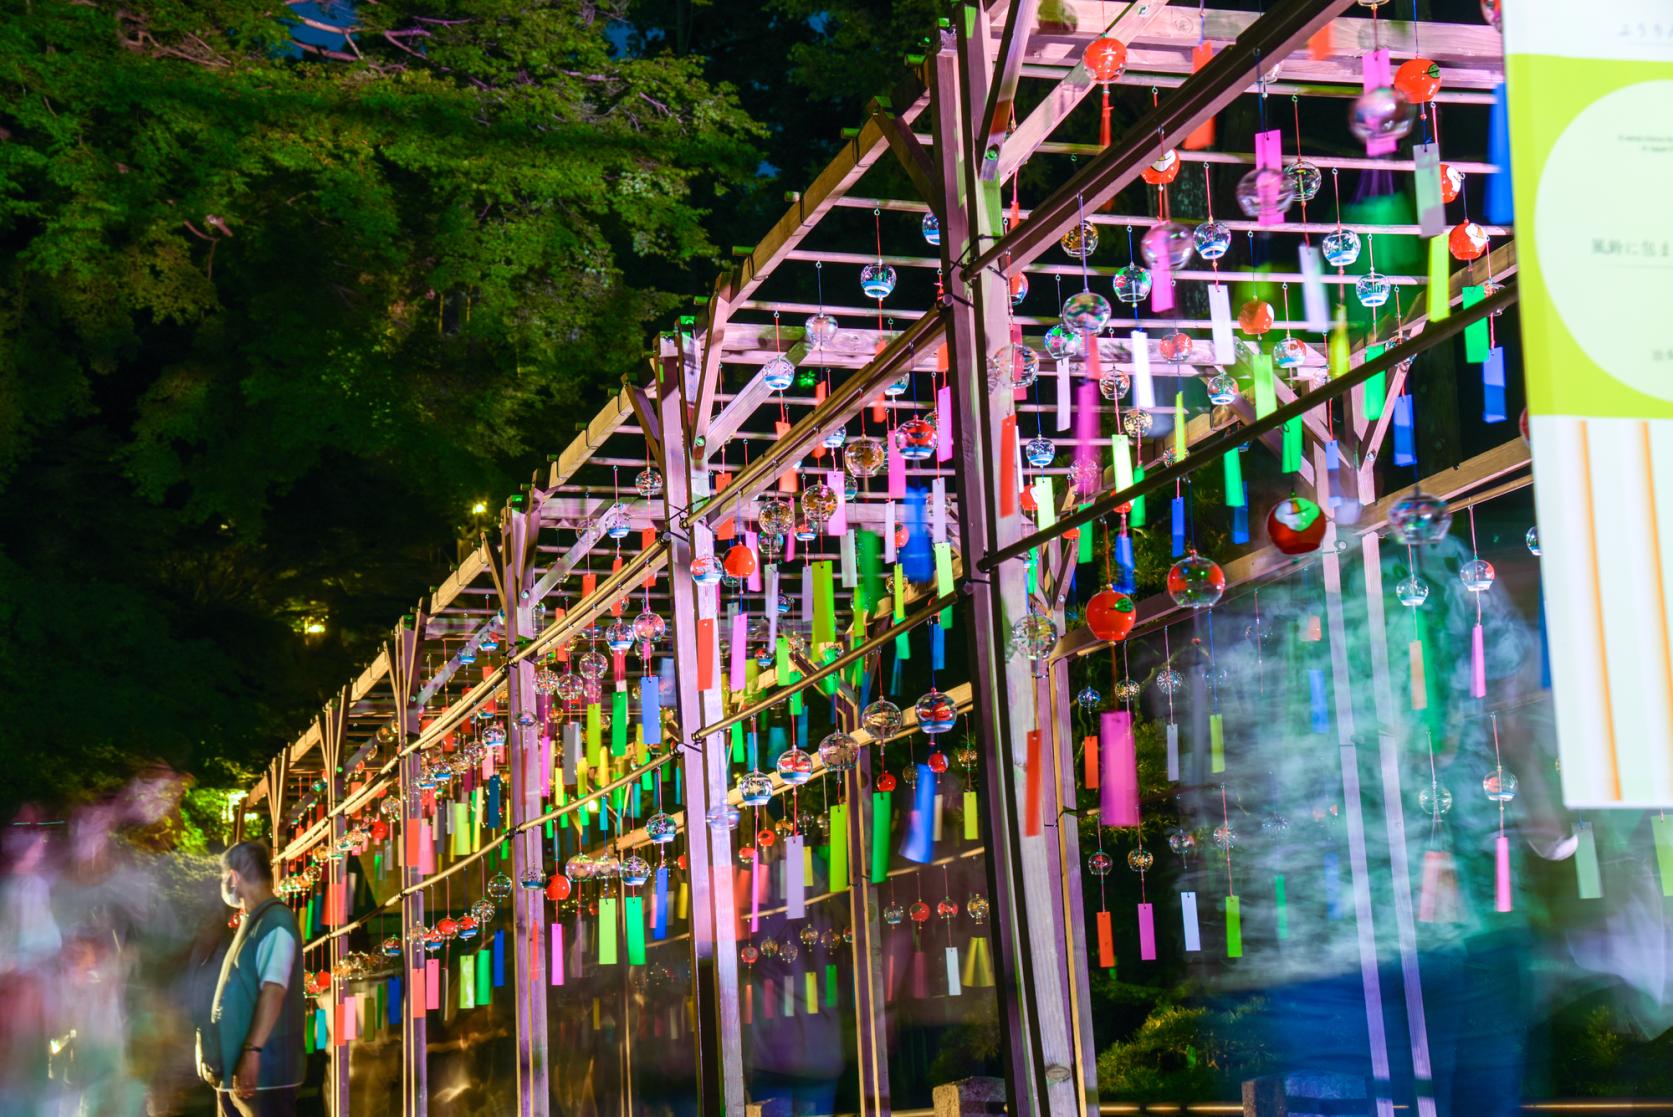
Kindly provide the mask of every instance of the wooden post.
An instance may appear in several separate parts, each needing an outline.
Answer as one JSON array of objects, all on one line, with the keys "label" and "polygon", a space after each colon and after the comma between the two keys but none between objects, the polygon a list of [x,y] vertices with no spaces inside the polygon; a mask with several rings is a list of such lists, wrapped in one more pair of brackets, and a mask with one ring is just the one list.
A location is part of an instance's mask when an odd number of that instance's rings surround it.
[{"label": "wooden post", "polygon": [[973,1077],[935,1087],[932,1096],[934,1117],[998,1117],[1009,1112],[1006,1102],[1006,1083],[1001,1079],[989,1077]]}]

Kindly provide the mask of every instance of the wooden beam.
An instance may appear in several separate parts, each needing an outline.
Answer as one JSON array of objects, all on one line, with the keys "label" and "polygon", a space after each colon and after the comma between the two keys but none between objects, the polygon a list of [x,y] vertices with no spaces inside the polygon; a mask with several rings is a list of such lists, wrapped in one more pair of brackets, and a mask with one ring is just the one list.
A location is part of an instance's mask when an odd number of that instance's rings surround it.
[{"label": "wooden beam", "polygon": [[[1008,137],[1001,128],[997,136],[990,130],[982,164],[982,178],[989,180],[1006,181],[1031,156],[1093,89],[1095,82],[1080,60],[1081,48],[1076,48],[1071,70]],[[1167,20],[1177,22],[1185,13],[1166,9],[1168,0],[1154,0],[1144,4],[1129,4],[1106,31],[1102,15],[1080,26],[1097,25],[1098,32],[1126,43],[1135,41],[1154,24]]]},{"label": "wooden beam", "polygon": [[[1039,0],[1012,0],[999,42],[994,52],[995,68],[987,94],[983,119],[987,122],[983,152],[995,152],[1006,136],[1015,112],[1015,96],[1022,72],[1022,66],[1036,19]],[[997,159],[983,158],[981,166],[982,178],[991,180],[997,177]]]},{"label": "wooden beam", "polygon": [[939,216],[946,208],[936,176],[936,167],[923,145],[913,133],[896,118],[883,98],[874,98],[870,105],[871,121],[877,124],[920,198]]}]

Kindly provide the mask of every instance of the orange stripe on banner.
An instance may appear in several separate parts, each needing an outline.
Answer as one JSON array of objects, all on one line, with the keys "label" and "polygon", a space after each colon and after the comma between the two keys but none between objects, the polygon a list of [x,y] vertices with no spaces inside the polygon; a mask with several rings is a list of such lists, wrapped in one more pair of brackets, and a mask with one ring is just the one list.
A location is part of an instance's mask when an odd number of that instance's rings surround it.
[{"label": "orange stripe on banner", "polygon": [[1578,427],[1581,450],[1582,477],[1585,506],[1581,513],[1590,561],[1590,582],[1598,631],[1597,636],[1599,649],[1598,666],[1602,676],[1603,716],[1613,796],[1618,800],[1622,797],[1621,780],[1608,669],[1607,645],[1604,630],[1604,614],[1599,575],[1600,568],[1597,551],[1597,529],[1592,492],[1592,473],[1589,446],[1589,434],[1586,422],[1579,419]]},{"label": "orange stripe on banner", "polygon": [[697,627],[698,661],[698,685],[700,690],[706,691],[715,688],[715,621],[711,618],[699,619]]},{"label": "orange stripe on banner", "polygon": [[[656,538],[656,532],[654,528],[644,528],[641,532],[641,541],[642,549],[648,550],[654,545]],[[648,573],[642,583],[643,588],[648,589],[654,588],[656,581],[656,573]]]},{"label": "orange stripe on banner", "polygon": [[1098,958],[1100,968],[1113,969],[1115,964],[1112,921],[1111,912],[1101,910],[1097,915]]},{"label": "orange stripe on banner", "polygon": [[[1651,536],[1650,555],[1660,556],[1660,527],[1656,510],[1656,489],[1649,423],[1639,423],[1639,429],[1644,462],[1643,475],[1645,482],[1646,520]],[[1673,645],[1666,624],[1656,624],[1662,638],[1664,663],[1667,670],[1664,680],[1664,695],[1669,705],[1669,720],[1673,723]],[[1661,562],[1655,560],[1652,564],[1655,573],[1657,608],[1657,617],[1667,617],[1667,590]]]},{"label": "orange stripe on banner", "polygon": [[1028,731],[1025,782],[1025,836],[1036,836],[1040,834],[1042,825],[1041,810],[1043,775],[1041,771],[1041,733],[1037,729]]}]

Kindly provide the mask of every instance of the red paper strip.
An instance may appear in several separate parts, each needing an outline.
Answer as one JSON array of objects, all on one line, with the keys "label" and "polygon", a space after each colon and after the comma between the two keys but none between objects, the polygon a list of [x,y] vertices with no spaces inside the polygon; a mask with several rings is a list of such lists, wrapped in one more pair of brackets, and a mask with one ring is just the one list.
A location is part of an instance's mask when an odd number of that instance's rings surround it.
[{"label": "red paper strip", "polygon": [[1041,734],[1039,730],[1029,730],[1027,737],[1027,751],[1025,775],[1025,827],[1024,832],[1026,836],[1037,836],[1041,833],[1043,776],[1041,758]]},{"label": "red paper strip", "polygon": [[[1181,146],[1188,150],[1203,150],[1214,146],[1216,135],[1216,125],[1215,118],[1211,116],[1188,135]],[[1192,53],[1192,71],[1196,72],[1204,67],[1214,54],[1214,47],[1212,43],[1205,41],[1197,44]]]},{"label": "red paper strip", "polygon": [[698,678],[698,689],[703,691],[712,690],[716,686],[715,643],[715,621],[711,618],[701,618],[697,626]]},{"label": "red paper strip", "polygon": [[1089,791],[1098,790],[1100,770],[1098,743],[1098,737],[1094,735],[1088,735],[1083,738],[1084,762],[1084,781],[1085,789]]},{"label": "red paper strip", "polygon": [[1017,456],[1017,431],[1015,415],[1008,415],[1001,420],[999,475],[999,513],[1002,517],[1015,515],[1018,509]]},{"label": "red paper strip", "polygon": [[[656,532],[654,528],[643,528],[641,532],[641,545],[643,550],[649,550],[656,542]],[[646,575],[642,583],[643,588],[648,589],[654,588],[656,581],[656,574],[653,572]]]},{"label": "red paper strip", "polygon": [[[797,472],[792,467],[780,476],[778,486],[780,492],[788,494],[798,492]],[[783,438],[791,428],[791,424],[783,419],[774,422],[775,432],[775,441]]]},{"label": "red paper strip", "polygon": [[597,583],[597,577],[596,573],[588,572],[583,574],[582,579],[582,597],[587,598],[591,596],[596,589]]},{"label": "red paper strip", "polygon": [[1111,913],[1107,911],[1099,911],[1097,915],[1098,963],[1101,969],[1114,969],[1115,959]]}]

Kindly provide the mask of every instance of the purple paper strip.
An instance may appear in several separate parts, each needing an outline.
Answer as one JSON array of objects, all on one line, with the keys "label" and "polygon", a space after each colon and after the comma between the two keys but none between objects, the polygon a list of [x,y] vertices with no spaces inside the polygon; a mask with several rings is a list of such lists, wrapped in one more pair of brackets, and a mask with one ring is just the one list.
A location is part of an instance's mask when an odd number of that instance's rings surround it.
[{"label": "purple paper strip", "polygon": [[1138,825],[1140,821],[1136,757],[1130,712],[1125,711],[1112,711],[1101,714],[1100,731],[1100,812],[1102,825],[1120,827]]},{"label": "purple paper strip", "polygon": [[937,446],[936,455],[937,462],[946,462],[952,459],[954,452],[953,436],[954,418],[951,399],[951,391],[949,386],[942,386],[936,393]]},{"label": "purple paper strip", "polygon": [[728,686],[734,694],[742,693],[746,686],[747,632],[748,614],[741,610],[733,616],[729,638],[730,653]]},{"label": "purple paper strip", "polygon": [[1144,902],[1137,905],[1140,952],[1142,960],[1156,960],[1156,951],[1153,907],[1152,903]]},{"label": "purple paper strip", "polygon": [[[753,593],[758,593],[762,591],[760,564],[758,560],[755,569],[748,577],[747,586],[748,590]],[[752,531],[746,531],[742,534],[745,546],[759,558],[758,535]]]},{"label": "purple paper strip", "polygon": [[845,477],[841,470],[826,472],[825,478],[826,484],[837,494],[837,509],[827,523],[826,532],[829,537],[840,537],[847,532],[848,526],[846,515]]}]

